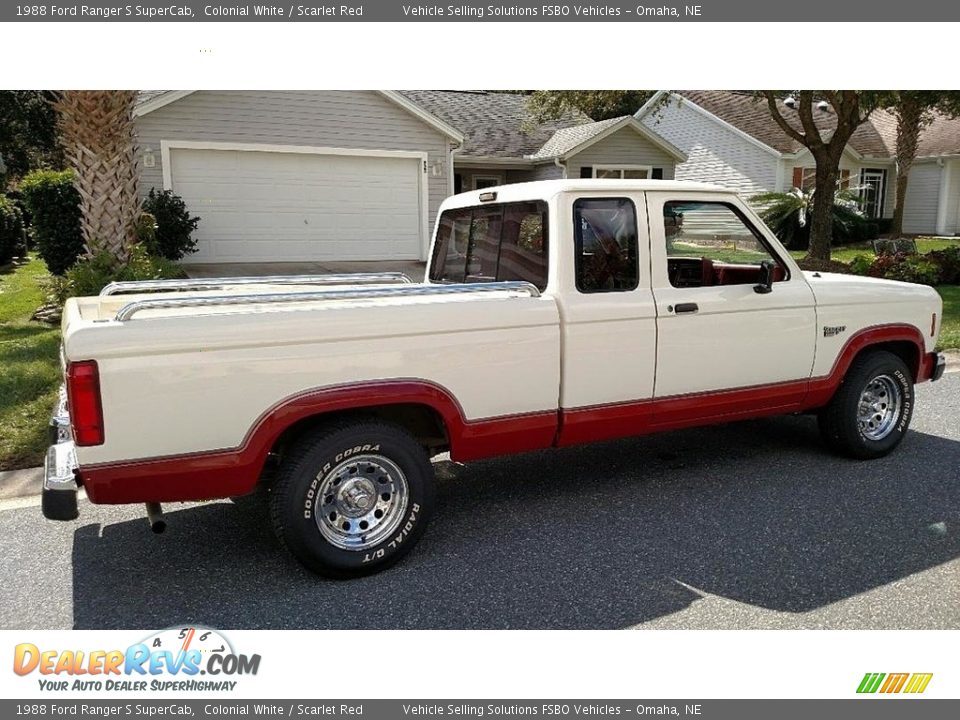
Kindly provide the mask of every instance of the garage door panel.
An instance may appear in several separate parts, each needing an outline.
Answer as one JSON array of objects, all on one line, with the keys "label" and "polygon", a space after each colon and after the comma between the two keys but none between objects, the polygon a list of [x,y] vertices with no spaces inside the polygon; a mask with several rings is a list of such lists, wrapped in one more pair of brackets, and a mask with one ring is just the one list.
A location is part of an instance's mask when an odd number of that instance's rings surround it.
[{"label": "garage door panel", "polygon": [[190,211],[202,218],[196,235],[199,251],[189,261],[321,261],[377,259],[418,259],[421,251],[421,163],[419,159],[302,153],[184,149],[172,148],[170,154],[172,189],[184,198]]}]

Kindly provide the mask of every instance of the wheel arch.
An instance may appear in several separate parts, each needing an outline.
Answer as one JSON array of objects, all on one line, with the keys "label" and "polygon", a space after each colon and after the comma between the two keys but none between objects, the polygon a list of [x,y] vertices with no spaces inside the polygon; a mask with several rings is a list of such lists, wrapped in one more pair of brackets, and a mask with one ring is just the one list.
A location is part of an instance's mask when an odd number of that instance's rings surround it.
[{"label": "wheel arch", "polygon": [[833,375],[838,372],[841,381],[854,361],[865,354],[878,351],[887,351],[899,357],[907,366],[914,382],[919,382],[925,351],[924,335],[916,326],[904,324],[871,327],[861,331],[854,335],[843,349]]}]

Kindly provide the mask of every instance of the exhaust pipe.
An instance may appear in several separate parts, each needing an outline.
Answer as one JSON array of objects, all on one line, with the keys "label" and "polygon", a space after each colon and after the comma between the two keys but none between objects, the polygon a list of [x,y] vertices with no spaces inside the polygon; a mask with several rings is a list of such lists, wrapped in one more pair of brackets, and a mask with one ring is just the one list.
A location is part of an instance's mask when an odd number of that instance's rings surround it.
[{"label": "exhaust pipe", "polygon": [[147,518],[152,531],[156,534],[160,534],[164,532],[166,528],[166,520],[161,507],[160,503],[152,502],[148,502],[146,505]]}]

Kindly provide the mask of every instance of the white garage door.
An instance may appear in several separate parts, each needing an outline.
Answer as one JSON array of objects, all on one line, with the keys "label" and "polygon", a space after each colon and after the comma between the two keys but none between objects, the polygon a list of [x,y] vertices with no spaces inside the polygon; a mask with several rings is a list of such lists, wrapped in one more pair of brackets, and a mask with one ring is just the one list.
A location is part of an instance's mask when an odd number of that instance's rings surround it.
[{"label": "white garage door", "polygon": [[169,148],[170,182],[175,193],[182,196],[191,212],[201,218],[197,233],[198,252],[187,257],[187,262],[255,262],[420,259],[422,243],[421,160],[417,158],[318,153],[184,148]]}]

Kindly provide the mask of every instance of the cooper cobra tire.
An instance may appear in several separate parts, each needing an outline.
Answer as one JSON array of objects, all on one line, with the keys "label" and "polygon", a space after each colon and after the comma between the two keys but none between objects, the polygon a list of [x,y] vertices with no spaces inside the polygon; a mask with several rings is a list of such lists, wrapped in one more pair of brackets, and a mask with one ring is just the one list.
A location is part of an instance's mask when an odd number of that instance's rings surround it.
[{"label": "cooper cobra tire", "polygon": [[819,412],[818,419],[821,435],[827,445],[835,452],[857,459],[873,459],[887,455],[902,441],[911,421],[914,405],[914,390],[912,373],[898,356],[886,351],[873,351],[858,356],[851,365],[840,387],[829,404]]},{"label": "cooper cobra tire", "polygon": [[434,505],[434,478],[431,464],[424,450],[413,437],[399,427],[372,420],[329,424],[305,436],[284,458],[270,496],[271,519],[276,535],[284,546],[308,569],[327,577],[343,579],[357,577],[381,571],[397,562],[411,550],[423,534]]}]

